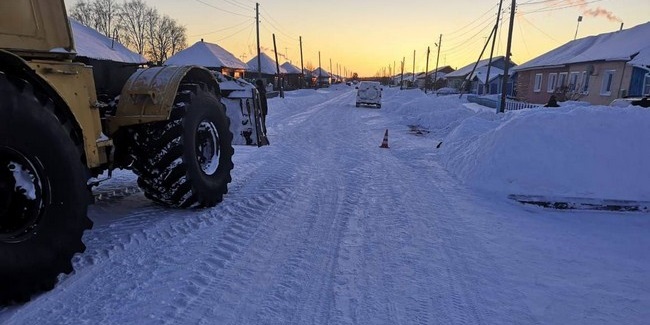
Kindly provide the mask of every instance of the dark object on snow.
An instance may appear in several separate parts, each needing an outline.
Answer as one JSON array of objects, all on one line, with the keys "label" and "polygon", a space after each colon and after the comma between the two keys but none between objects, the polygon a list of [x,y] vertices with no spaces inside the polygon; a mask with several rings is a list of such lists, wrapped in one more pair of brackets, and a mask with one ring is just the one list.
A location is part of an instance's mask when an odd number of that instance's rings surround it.
[{"label": "dark object on snow", "polygon": [[632,105],[636,106],[640,106],[646,108],[650,108],[650,99],[647,97],[645,97],[640,100],[634,101],[631,102]]},{"label": "dark object on snow", "polygon": [[591,210],[610,211],[633,212],[650,212],[650,202],[644,201],[618,200],[571,197],[555,197],[535,195],[516,195],[512,194],[507,197],[523,204],[536,205],[542,207],[563,210]]},{"label": "dark object on snow", "polygon": [[440,148],[443,142],[441,141],[436,147],[436,148]]},{"label": "dark object on snow", "polygon": [[546,107],[560,107],[557,102],[557,99],[555,95],[551,95],[546,105],[543,106]]},{"label": "dark object on snow", "polygon": [[268,110],[267,94],[266,89],[262,80],[258,79],[255,84],[259,94],[262,114],[262,125],[263,133],[265,134],[267,133],[266,126],[266,118]]}]

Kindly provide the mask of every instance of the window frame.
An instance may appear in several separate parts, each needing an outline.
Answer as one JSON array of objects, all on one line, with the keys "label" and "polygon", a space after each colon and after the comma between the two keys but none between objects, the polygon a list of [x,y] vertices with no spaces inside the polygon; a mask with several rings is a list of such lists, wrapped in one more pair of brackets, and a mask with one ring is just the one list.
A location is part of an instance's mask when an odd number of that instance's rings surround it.
[{"label": "window frame", "polygon": [[586,71],[582,71],[582,77],[580,91],[581,94],[588,95],[589,93],[590,79],[591,75]]},{"label": "window frame", "polygon": [[580,76],[580,72],[570,72],[569,77],[569,90],[572,91],[577,91],[578,87],[578,80]]},{"label": "window frame", "polygon": [[645,74],[643,87],[642,90],[642,95],[645,96],[650,96],[650,72],[649,72]]},{"label": "window frame", "polygon": [[617,71],[612,69],[610,70],[605,70],[603,73],[603,78],[601,82],[601,86],[600,93],[601,96],[611,96],[612,92],[613,82],[614,84],[614,77],[616,72]]},{"label": "window frame", "polygon": [[557,86],[559,87],[565,87],[568,80],[568,72],[563,72],[558,74],[558,79]]},{"label": "window frame", "polygon": [[543,73],[536,73],[534,77],[534,85],[533,92],[537,93],[541,92],[543,79]]},{"label": "window frame", "polygon": [[556,73],[549,73],[548,77],[547,86],[547,93],[554,93],[556,89],[557,85],[557,80],[558,74]]}]

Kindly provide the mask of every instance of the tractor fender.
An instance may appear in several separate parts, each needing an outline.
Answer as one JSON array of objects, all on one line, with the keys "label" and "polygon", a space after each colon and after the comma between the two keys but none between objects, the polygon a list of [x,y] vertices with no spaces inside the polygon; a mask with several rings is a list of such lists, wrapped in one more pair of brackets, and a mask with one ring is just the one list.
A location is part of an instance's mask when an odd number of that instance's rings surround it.
[{"label": "tractor fender", "polygon": [[115,117],[108,117],[108,124],[109,134],[113,134],[122,127],[165,120],[169,119],[179,87],[183,83],[192,83],[203,84],[215,91],[219,97],[219,86],[215,76],[208,69],[197,66],[163,66],[139,70],[131,76],[122,89]]}]

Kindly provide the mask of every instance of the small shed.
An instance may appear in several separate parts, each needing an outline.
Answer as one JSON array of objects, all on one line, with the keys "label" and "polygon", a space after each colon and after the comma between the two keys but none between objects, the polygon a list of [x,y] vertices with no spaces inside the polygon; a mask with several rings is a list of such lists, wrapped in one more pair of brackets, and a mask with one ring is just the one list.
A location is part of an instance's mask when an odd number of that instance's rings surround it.
[{"label": "small shed", "polygon": [[[252,79],[262,79],[266,83],[264,84],[272,83],[274,89],[279,89],[279,82],[277,74],[277,65],[275,60],[274,60],[266,54],[262,52],[259,57],[260,59],[261,69],[258,69],[258,56],[254,57],[246,63],[248,67],[247,74],[247,78]],[[280,66],[280,75],[287,72]],[[259,75],[261,70],[261,78]]]},{"label": "small shed", "polygon": [[289,62],[284,62],[281,66],[285,71],[285,84],[287,90],[299,89],[304,87],[303,77],[300,68],[297,67]]},{"label": "small shed", "polygon": [[318,86],[319,87],[329,87],[331,83],[331,74],[324,69],[320,67],[312,71],[313,80],[313,84]]}]

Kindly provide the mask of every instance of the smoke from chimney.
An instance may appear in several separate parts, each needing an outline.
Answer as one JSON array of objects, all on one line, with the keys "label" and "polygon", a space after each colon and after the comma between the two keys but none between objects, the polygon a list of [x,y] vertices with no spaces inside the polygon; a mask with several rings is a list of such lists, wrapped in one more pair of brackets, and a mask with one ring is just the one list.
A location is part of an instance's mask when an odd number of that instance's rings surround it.
[{"label": "smoke from chimney", "polygon": [[611,12],[602,8],[599,7],[595,9],[588,9],[584,10],[583,14],[588,15],[594,17],[604,17],[610,21],[615,22],[622,22],[622,20]]},{"label": "smoke from chimney", "polygon": [[598,7],[594,9],[588,7],[588,3],[587,0],[564,0],[562,1],[570,5],[575,5],[579,7],[582,11],[584,15],[594,17],[603,17],[613,22],[622,22],[622,19],[613,14],[614,13],[601,7]]}]

